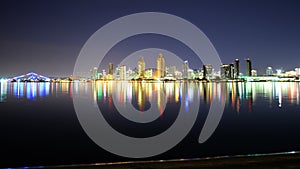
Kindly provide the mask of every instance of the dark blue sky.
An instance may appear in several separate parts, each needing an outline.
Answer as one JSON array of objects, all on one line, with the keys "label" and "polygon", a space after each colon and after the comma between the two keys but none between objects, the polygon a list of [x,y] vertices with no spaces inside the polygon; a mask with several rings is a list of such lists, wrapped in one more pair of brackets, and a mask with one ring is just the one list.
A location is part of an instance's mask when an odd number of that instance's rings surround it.
[{"label": "dark blue sky", "polygon": [[[254,69],[258,69],[260,74],[264,72],[267,66],[271,66],[276,69],[282,67],[288,71],[300,66],[300,1],[294,0],[283,0],[279,1],[273,0],[234,0],[218,1],[214,0],[200,1],[194,1],[184,0],[180,1],[168,0],[161,1],[155,0],[136,1],[132,0],[124,1],[84,0],[80,1],[72,0],[49,0],[27,1],[3,0],[0,6],[0,58],[0,76],[12,76],[33,71],[49,76],[69,76],[72,72],[77,57],[83,45],[92,34],[107,23],[122,16],[139,12],[166,12],[184,18],[200,28],[212,42],[218,52],[223,63],[232,62],[236,57],[241,60],[241,71],[244,72],[244,59],[248,57],[252,59]],[[163,42],[168,40],[158,41],[151,36],[149,41],[164,48]],[[190,61],[192,68],[197,68],[201,66]],[[147,42],[143,46],[137,37],[136,43],[146,48]],[[175,45],[167,47],[171,51],[177,47]],[[118,50],[117,54],[122,55],[122,50]]]}]

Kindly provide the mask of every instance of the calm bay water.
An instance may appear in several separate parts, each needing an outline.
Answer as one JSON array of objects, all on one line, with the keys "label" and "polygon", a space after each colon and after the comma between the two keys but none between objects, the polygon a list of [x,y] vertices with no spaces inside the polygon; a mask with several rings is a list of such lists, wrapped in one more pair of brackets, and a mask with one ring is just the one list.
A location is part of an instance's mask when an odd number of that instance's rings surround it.
[{"label": "calm bay water", "polygon": [[[196,100],[200,102],[198,115],[194,126],[185,138],[172,149],[160,155],[140,160],[161,159],[195,158],[202,157],[245,154],[268,153],[294,151],[300,150],[300,137],[298,133],[300,126],[300,82],[261,82],[213,83],[179,82],[157,83],[135,82],[55,83],[18,83],[0,82],[0,130],[1,140],[0,148],[2,156],[0,160],[0,167],[12,167],[27,166],[73,164],[102,162],[129,161],[138,159],[124,158],[110,153],[101,148],[91,140],[82,128],[78,120],[73,104],[73,95],[86,97],[86,93],[90,93],[91,105],[98,106],[108,123],[117,131],[132,137],[144,138],[160,134],[170,127],[176,119],[181,105],[188,112],[191,106]],[[217,98],[225,107],[222,117],[216,129],[210,138],[202,144],[198,143],[199,135],[204,124],[213,98]],[[154,120],[148,123],[135,123],[125,118],[126,114],[119,115],[118,108],[125,108],[131,106],[136,110],[140,111],[139,118],[146,117],[145,112],[153,106],[157,106],[158,110]],[[187,112],[186,116],[191,116]]]}]

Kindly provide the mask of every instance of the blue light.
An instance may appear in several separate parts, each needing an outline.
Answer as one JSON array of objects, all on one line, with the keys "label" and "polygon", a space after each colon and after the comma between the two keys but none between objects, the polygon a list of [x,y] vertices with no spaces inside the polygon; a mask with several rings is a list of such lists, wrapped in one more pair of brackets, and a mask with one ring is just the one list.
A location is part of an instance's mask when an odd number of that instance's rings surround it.
[{"label": "blue light", "polygon": [[50,79],[50,78],[40,75],[37,74],[33,72],[29,72],[31,73],[28,73],[24,75],[14,77],[13,79],[17,81],[48,81],[49,83]]}]

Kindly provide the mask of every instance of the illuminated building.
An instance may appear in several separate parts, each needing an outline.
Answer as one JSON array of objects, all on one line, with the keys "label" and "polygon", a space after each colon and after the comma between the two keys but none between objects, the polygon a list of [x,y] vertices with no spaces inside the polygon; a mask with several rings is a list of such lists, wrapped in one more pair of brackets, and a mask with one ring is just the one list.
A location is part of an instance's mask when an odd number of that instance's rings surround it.
[{"label": "illuminated building", "polygon": [[234,79],[234,64],[232,63],[230,64],[229,65],[229,79]]},{"label": "illuminated building", "polygon": [[234,77],[234,65],[232,64],[225,64],[221,65],[221,78],[224,79],[233,79]]},{"label": "illuminated building", "polygon": [[182,72],[176,70],[175,73],[175,78],[178,79],[182,79]]},{"label": "illuminated building", "polygon": [[144,78],[145,77],[147,79],[151,79],[153,76],[153,70],[152,69],[149,69],[145,70]]},{"label": "illuminated building", "polygon": [[297,75],[296,71],[286,71],[285,74],[286,77],[295,77]]},{"label": "illuminated building", "polygon": [[202,74],[202,78],[209,80],[214,78],[214,71],[212,65],[208,64],[207,65],[203,65],[202,72],[201,70]]},{"label": "illuminated building", "polygon": [[251,70],[251,76],[257,76],[257,70]]},{"label": "illuminated building", "polygon": [[99,68],[95,67],[94,68],[90,70],[91,75],[91,79],[94,80],[96,80],[98,77],[98,69]]},{"label": "illuminated building", "polygon": [[223,79],[228,78],[229,66],[228,64],[223,64],[220,66],[221,70],[221,78]]},{"label": "illuminated building", "polygon": [[120,66],[117,66],[115,70],[115,71],[114,75],[115,79],[120,79]]},{"label": "illuminated building", "polygon": [[252,66],[251,60],[248,58],[246,60],[246,76],[251,76]]},{"label": "illuminated building", "polygon": [[123,64],[120,68],[120,80],[126,80],[126,66],[124,65]]},{"label": "illuminated building", "polygon": [[235,59],[235,78],[239,78],[238,77],[240,74],[240,66],[239,59]]},{"label": "illuminated building", "polygon": [[167,75],[175,77],[176,67],[177,66],[167,66],[166,69],[166,73]]},{"label": "illuminated building", "polygon": [[188,69],[188,79],[194,79],[195,75],[194,76],[194,71],[192,69]]},{"label": "illuminated building", "polygon": [[295,68],[296,76],[300,76],[300,68]]},{"label": "illuminated building", "polygon": [[143,58],[144,57],[140,57],[138,61],[138,74],[140,77],[144,77],[145,71],[145,62]]},{"label": "illuminated building", "polygon": [[103,77],[102,73],[98,72],[97,77],[99,79]]},{"label": "illuminated building", "polygon": [[102,71],[102,76],[105,77],[106,77],[107,73],[106,75],[106,70],[104,68]]},{"label": "illuminated building", "polygon": [[184,62],[182,66],[182,78],[184,79],[188,79],[188,75],[189,65],[187,60],[185,61]]},{"label": "illuminated building", "polygon": [[165,68],[165,61],[162,54],[160,53],[158,56],[156,63],[157,61],[157,78],[162,78],[166,75],[164,75],[165,73],[164,74]]},{"label": "illuminated building", "polygon": [[283,76],[284,70],[282,69],[276,69],[276,75],[279,76]]},{"label": "illuminated building", "polygon": [[273,71],[272,67],[267,67],[266,72],[267,77],[268,76],[272,76],[273,75]]},{"label": "illuminated building", "polygon": [[200,74],[200,70],[198,69],[194,69],[193,72],[194,75],[194,79],[199,79],[200,77],[199,78]]},{"label": "illuminated building", "polygon": [[109,69],[108,73],[109,75],[113,75],[113,64],[111,63],[109,63]]}]

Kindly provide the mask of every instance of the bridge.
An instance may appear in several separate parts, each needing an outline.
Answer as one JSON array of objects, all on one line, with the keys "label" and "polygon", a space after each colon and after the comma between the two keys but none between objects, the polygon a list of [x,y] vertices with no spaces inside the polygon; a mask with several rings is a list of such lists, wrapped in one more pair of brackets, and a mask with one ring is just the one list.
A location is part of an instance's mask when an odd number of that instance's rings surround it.
[{"label": "bridge", "polygon": [[29,72],[29,73],[22,75],[14,77],[10,80],[13,82],[50,82],[51,79],[45,76],[43,76],[33,72]]}]

